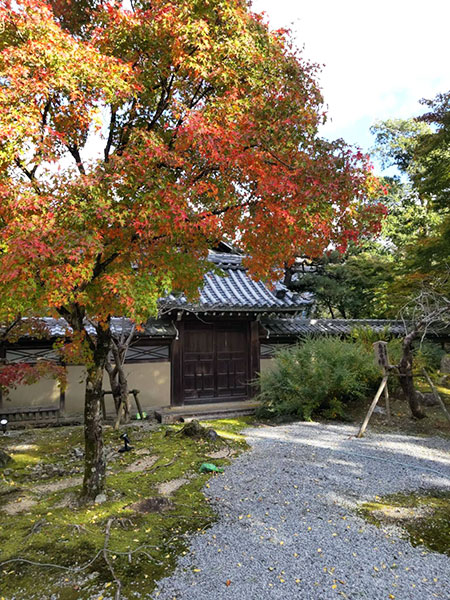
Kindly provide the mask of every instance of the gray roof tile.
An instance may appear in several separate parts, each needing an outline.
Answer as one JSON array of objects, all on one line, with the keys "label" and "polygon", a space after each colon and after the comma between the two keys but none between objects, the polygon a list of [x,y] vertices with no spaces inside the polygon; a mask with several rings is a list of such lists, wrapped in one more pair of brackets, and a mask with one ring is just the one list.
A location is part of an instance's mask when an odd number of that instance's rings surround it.
[{"label": "gray roof tile", "polygon": [[[137,336],[149,337],[173,338],[176,334],[175,328],[171,321],[160,319],[149,319],[143,329],[137,332]],[[50,337],[54,338],[63,337],[72,333],[72,329],[64,319],[43,318],[38,321],[44,324]],[[124,327],[126,331],[131,331],[132,321],[127,318],[118,317],[111,319],[111,328],[114,334],[119,335]],[[85,325],[86,330],[91,334],[95,333],[94,327],[88,322]],[[31,331],[28,337],[33,337]]]},{"label": "gray roof tile", "polygon": [[[238,310],[253,312],[296,312],[301,311],[313,303],[312,294],[308,293],[301,294],[289,291],[283,284],[278,283],[273,291],[261,281],[253,280],[248,274],[242,263],[243,256],[236,254],[223,253],[211,251],[208,257],[209,261],[222,270],[223,276],[210,271],[204,278],[204,286],[201,290],[198,301],[189,303],[183,295],[179,296],[170,295],[162,301],[165,309],[172,308],[179,308],[194,312],[205,312],[219,310],[225,312],[232,312]],[[276,295],[282,291],[282,298]]]},{"label": "gray roof tile", "polygon": [[[262,325],[267,332],[269,338],[295,337],[299,337],[311,335],[349,335],[351,331],[357,327],[369,327],[378,332],[382,332],[386,327],[392,335],[405,335],[405,324],[403,321],[389,320],[369,320],[347,319],[313,319],[291,318],[267,318],[260,321]],[[449,330],[434,330],[430,329],[427,333],[431,336],[443,333],[449,335]]]}]

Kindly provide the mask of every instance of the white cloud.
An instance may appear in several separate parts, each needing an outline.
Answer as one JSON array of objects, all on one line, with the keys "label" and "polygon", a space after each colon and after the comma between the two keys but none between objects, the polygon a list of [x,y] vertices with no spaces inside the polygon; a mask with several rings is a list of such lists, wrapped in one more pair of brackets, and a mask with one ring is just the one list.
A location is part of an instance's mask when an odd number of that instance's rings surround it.
[{"label": "white cloud", "polygon": [[[358,122],[368,127],[374,120],[400,116],[411,116],[422,111],[418,101],[421,97],[431,97],[450,88],[450,71],[449,67],[450,45],[448,31],[450,5],[447,0],[429,0],[425,2],[414,0],[379,0],[375,2],[360,0],[317,0],[313,2],[296,2],[292,0],[253,0],[253,9],[257,12],[266,11],[271,27],[292,26],[299,47],[305,46],[304,56],[314,62],[325,64],[320,80],[331,121],[326,126],[325,131],[328,136],[342,136]],[[361,140],[368,134],[361,132]]]}]

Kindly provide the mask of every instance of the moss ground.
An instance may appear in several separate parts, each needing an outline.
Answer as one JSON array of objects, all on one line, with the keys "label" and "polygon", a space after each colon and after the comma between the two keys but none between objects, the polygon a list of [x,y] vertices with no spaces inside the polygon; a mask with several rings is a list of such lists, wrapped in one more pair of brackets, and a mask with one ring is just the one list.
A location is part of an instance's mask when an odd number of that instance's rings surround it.
[{"label": "moss ground", "polygon": [[412,545],[423,545],[436,552],[450,554],[450,492],[436,490],[421,494],[416,492],[408,494],[399,493],[380,498],[373,502],[362,505],[361,512],[367,520],[378,525],[388,522],[393,523],[401,527],[408,533]]},{"label": "moss ground", "polygon": [[[387,522],[402,527],[413,545],[423,545],[433,551],[450,554],[450,493],[440,490],[435,490],[424,493],[417,492],[411,493],[399,493],[379,498],[375,501],[362,505],[361,513],[367,520],[380,526]],[[407,402],[394,399],[391,405],[392,417],[391,424],[388,423],[385,415],[373,414],[368,427],[376,431],[390,432],[395,431],[415,435],[439,435],[443,437],[450,437],[450,425],[439,406],[425,408],[427,418],[420,420],[412,419]],[[439,384],[439,374],[435,374],[433,378],[437,389],[447,408],[450,412],[450,389]],[[415,382],[416,388],[423,392],[430,392],[427,382],[420,377],[416,377]],[[357,422],[361,422],[367,407],[362,410],[360,406],[351,416]]]},{"label": "moss ground", "polygon": [[[76,485],[83,470],[83,459],[73,453],[73,448],[82,448],[82,427],[19,431],[0,437],[0,447],[13,456],[14,460],[0,475],[0,578],[2,582],[0,596],[3,600],[92,600],[114,598],[116,584],[103,555],[107,522],[113,517],[107,555],[117,577],[122,583],[122,598],[139,598],[152,591],[155,582],[173,569],[178,555],[186,550],[188,534],[208,528],[215,518],[201,490],[210,476],[198,473],[201,462],[212,461],[206,454],[218,449],[217,443],[165,435],[167,427],[146,430],[145,426],[126,428],[135,448],[131,453],[119,454],[116,450],[121,446],[117,432],[105,427],[105,444],[108,457],[107,502],[91,506],[79,506],[76,501],[80,486]],[[182,477],[190,480],[170,497],[173,507],[165,512],[140,514],[129,506],[146,498],[158,496],[157,484]],[[249,418],[215,421],[208,424],[227,440],[227,447],[242,452],[247,445],[239,432],[250,422]],[[143,451],[159,458],[152,468],[142,472],[127,472],[126,467],[137,460]],[[41,489],[43,484],[53,484],[63,482],[64,487],[55,491]],[[230,461],[225,458],[212,460],[217,466],[226,466]]]}]

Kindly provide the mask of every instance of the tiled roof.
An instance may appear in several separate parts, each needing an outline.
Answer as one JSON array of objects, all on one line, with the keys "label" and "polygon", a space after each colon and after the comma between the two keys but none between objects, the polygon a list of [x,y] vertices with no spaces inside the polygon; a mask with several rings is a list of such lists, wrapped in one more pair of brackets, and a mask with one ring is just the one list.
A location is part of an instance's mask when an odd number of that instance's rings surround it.
[{"label": "tiled roof", "polygon": [[[272,318],[268,317],[261,319],[261,341],[273,339],[291,338],[300,338],[312,335],[348,335],[357,327],[369,327],[380,333],[387,329],[391,334],[401,336],[405,334],[405,325],[402,321],[386,320],[356,320],[334,319],[307,319],[295,317],[287,318]],[[172,321],[164,319],[149,319],[144,328],[137,332],[137,337],[144,337],[166,339],[173,339],[176,335],[177,331]],[[39,322],[45,325],[50,337],[59,338],[71,333],[71,329],[64,319],[42,318]],[[132,323],[130,319],[122,318],[113,318],[111,324],[113,332],[119,335],[124,327],[129,332]],[[438,328],[434,330],[429,329],[426,337],[442,336],[450,339],[450,328]],[[87,324],[86,329],[91,333],[95,333],[92,325]],[[25,337],[33,337],[32,331]]]},{"label": "tiled roof", "polygon": [[222,276],[210,271],[205,277],[198,301],[189,303],[184,296],[170,295],[164,299],[164,306],[194,312],[209,312],[213,311],[234,312],[238,311],[259,312],[294,312],[301,311],[313,303],[312,294],[291,292],[283,284],[277,283],[273,291],[261,281],[254,280],[248,275],[242,263],[242,255],[217,252],[210,252],[209,257],[210,262],[220,268],[224,275]]},{"label": "tiled roof", "polygon": [[[144,328],[137,331],[137,335],[141,337],[150,337],[171,338],[175,337],[176,333],[175,327],[171,321],[160,319],[149,319]],[[64,319],[44,318],[38,320],[44,325],[48,332],[49,336],[54,338],[63,337],[70,334],[72,330],[68,324]],[[121,333],[123,327],[127,331],[131,331],[132,322],[129,318],[111,318],[111,331],[117,335]],[[87,322],[85,326],[86,330],[92,334],[96,333],[93,326]],[[32,332],[25,337],[33,337]]]},{"label": "tiled roof", "polygon": [[[369,320],[347,319],[314,319],[292,318],[268,318],[261,321],[261,324],[267,332],[267,338],[295,337],[299,337],[311,335],[348,335],[353,330],[358,327],[369,327],[377,332],[383,332],[386,328],[393,335],[405,335],[405,325],[402,321],[388,320]],[[428,335],[436,335],[437,331],[428,330]],[[449,334],[448,330],[444,333]]]}]

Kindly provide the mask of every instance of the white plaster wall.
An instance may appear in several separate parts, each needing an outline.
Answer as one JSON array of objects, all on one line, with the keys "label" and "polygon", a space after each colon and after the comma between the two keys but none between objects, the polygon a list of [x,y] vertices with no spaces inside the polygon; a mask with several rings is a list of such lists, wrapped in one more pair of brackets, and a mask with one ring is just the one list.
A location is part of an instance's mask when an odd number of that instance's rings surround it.
[{"label": "white plaster wall", "polygon": [[[170,362],[159,362],[139,363],[126,365],[126,370],[128,377],[129,389],[138,389],[140,392],[138,396],[143,410],[147,410],[170,405]],[[27,386],[24,385],[10,391],[8,396],[3,396],[3,408],[30,407],[48,407],[52,406],[59,407],[60,397],[60,392],[57,382],[43,379],[35,384]],[[85,380],[86,374],[85,368],[81,366],[67,366],[67,385],[65,393],[65,414],[70,416],[82,415],[84,411]],[[112,396],[108,395],[105,398],[107,412],[113,412],[113,405]],[[110,390],[109,379],[105,372],[103,390]],[[135,408],[133,403],[133,413]]]},{"label": "white plaster wall", "polygon": [[[138,398],[143,410],[149,410],[170,404],[170,362],[151,362],[147,363],[138,363],[125,365],[128,378],[129,389],[139,389]],[[68,385],[66,391],[65,414],[70,415],[76,415],[84,413],[85,371],[84,367],[78,366],[68,366]],[[113,412],[113,401],[111,395],[106,395],[105,400],[107,412]],[[105,391],[111,390],[108,376],[105,372],[103,387]],[[133,413],[136,408],[133,402]]]},{"label": "white plaster wall", "polygon": [[275,359],[273,358],[262,358],[260,361],[260,372],[262,373],[266,371],[274,368],[275,364]]},{"label": "white plaster wall", "polygon": [[21,385],[14,389],[9,391],[8,394],[3,393],[3,407],[7,409],[19,407],[59,407],[59,401],[60,393],[58,383],[52,379],[42,379],[36,383],[31,385]]}]

